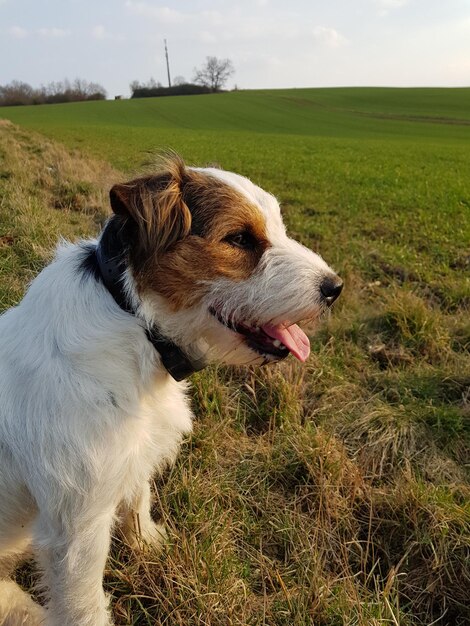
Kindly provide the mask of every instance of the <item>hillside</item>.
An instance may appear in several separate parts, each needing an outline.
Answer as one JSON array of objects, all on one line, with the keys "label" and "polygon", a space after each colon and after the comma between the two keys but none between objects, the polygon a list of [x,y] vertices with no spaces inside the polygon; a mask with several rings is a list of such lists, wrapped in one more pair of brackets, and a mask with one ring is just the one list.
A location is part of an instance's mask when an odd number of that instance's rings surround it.
[{"label": "hillside", "polygon": [[470,89],[415,89],[339,88],[335,89],[306,89],[263,91],[245,91],[217,94],[100,102],[75,103],[32,107],[3,107],[0,114],[21,125],[41,132],[75,147],[82,146],[97,156],[110,159],[118,166],[128,168],[145,159],[145,152],[162,145],[171,145],[187,158],[199,161],[206,153],[200,146],[210,144],[216,159],[238,140],[252,144],[254,136],[276,136],[276,141],[303,149],[316,138],[329,138],[339,140],[382,140],[456,143],[461,145],[470,140]]},{"label": "hillside", "polygon": [[[164,517],[172,541],[164,554],[136,559],[117,541],[105,575],[117,624],[240,626],[338,626],[342,625],[463,626],[470,621],[470,175],[469,90],[337,90],[254,92],[135,101],[91,103],[0,110],[0,114],[22,124],[20,129],[4,121],[0,126],[0,308],[17,302],[27,281],[46,261],[59,233],[72,238],[96,231],[107,210],[106,191],[112,181],[152,158],[145,151],[173,146],[192,163],[217,162],[247,175],[280,198],[290,233],[322,254],[345,280],[344,294],[312,344],[314,353],[305,367],[289,361],[275,367],[252,370],[215,367],[193,377],[191,390],[196,417],[195,431],[171,472],[156,481],[158,514]],[[33,574],[25,569],[19,575],[26,585]],[[36,130],[64,143],[67,148],[32,131]]]}]

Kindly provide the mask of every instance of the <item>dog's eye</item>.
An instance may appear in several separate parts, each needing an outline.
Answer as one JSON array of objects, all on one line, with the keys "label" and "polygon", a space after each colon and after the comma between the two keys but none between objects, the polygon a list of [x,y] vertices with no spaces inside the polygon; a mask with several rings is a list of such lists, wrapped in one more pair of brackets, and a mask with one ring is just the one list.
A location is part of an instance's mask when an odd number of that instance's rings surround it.
[{"label": "dog's eye", "polygon": [[225,236],[225,241],[227,241],[230,245],[244,249],[250,250],[255,248],[257,242],[254,236],[250,232],[246,231],[242,231]]}]

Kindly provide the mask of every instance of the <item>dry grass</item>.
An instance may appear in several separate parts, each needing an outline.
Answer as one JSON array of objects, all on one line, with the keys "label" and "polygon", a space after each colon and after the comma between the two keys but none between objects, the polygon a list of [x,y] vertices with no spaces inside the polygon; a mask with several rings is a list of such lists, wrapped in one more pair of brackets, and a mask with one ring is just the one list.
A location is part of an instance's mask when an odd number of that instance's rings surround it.
[{"label": "dry grass", "polygon": [[[338,309],[314,341],[314,354],[306,368],[287,361],[276,367],[257,370],[214,368],[193,376],[192,391],[196,419],[194,435],[185,445],[175,467],[156,479],[156,515],[164,518],[171,540],[163,554],[135,555],[116,540],[104,577],[117,624],[218,626],[389,625],[413,626],[433,624],[463,626],[470,621],[470,522],[469,451],[470,383],[468,310],[442,307],[421,288],[412,289],[393,277],[385,286],[344,262],[348,288]],[[0,306],[12,305],[20,296],[25,282],[46,262],[58,235],[77,237],[96,230],[106,210],[106,187],[120,177],[106,165],[91,162],[50,142],[6,124],[0,124],[0,185],[3,193],[0,208]],[[22,569],[22,582],[29,584],[31,572]]]},{"label": "dry grass", "polygon": [[87,236],[97,231],[107,212],[107,188],[109,182],[120,177],[108,164],[83,159],[63,147],[44,138],[21,130],[6,120],[0,120],[0,270],[3,274],[0,289],[0,308],[5,308],[17,300],[23,292],[25,282],[33,277],[50,257],[60,237],[73,238]]}]

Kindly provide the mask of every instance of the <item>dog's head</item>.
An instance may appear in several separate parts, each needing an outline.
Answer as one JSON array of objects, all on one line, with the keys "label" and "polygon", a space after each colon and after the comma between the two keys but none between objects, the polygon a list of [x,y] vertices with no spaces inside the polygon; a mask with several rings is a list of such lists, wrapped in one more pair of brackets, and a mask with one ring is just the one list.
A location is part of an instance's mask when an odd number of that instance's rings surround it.
[{"label": "dog's head", "polygon": [[303,320],[314,324],[341,292],[342,282],[319,256],[287,236],[277,200],[244,177],[223,170],[189,168],[177,157],[172,157],[159,174],[139,178],[113,187],[110,194],[112,208],[125,234],[129,265],[129,285],[141,315],[150,323],[155,323],[164,335],[188,353],[231,364],[262,363],[279,360],[291,353],[303,362],[309,354],[309,340],[297,324]]}]

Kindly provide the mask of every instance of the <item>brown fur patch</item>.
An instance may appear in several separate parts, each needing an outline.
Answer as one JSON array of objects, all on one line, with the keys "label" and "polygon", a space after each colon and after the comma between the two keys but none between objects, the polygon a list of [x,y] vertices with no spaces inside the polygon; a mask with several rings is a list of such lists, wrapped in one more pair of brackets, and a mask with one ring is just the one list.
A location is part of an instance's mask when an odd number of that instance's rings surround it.
[{"label": "brown fur patch", "polygon": [[[194,305],[203,296],[207,288],[204,282],[222,278],[237,281],[246,280],[255,270],[264,251],[270,245],[267,240],[264,217],[258,208],[243,195],[227,184],[203,172],[186,169],[180,157],[172,157],[165,165],[165,170],[159,174],[138,178],[124,185],[116,185],[111,191],[111,205],[116,214],[126,217],[128,222],[135,225],[130,231],[130,260],[134,271],[138,289],[141,293],[151,290],[165,296],[174,310]],[[246,249],[233,245],[226,237],[243,232],[248,233],[254,243]]]},{"label": "brown fur patch", "polygon": [[134,227],[134,235],[132,241],[131,255],[136,267],[143,264],[150,254],[158,254],[167,249],[178,240],[189,234],[191,226],[191,215],[183,200],[181,193],[181,185],[185,167],[183,161],[175,156],[165,162],[165,170],[154,175],[141,177],[124,184],[115,185],[110,192],[111,206],[114,213],[127,219]]}]

